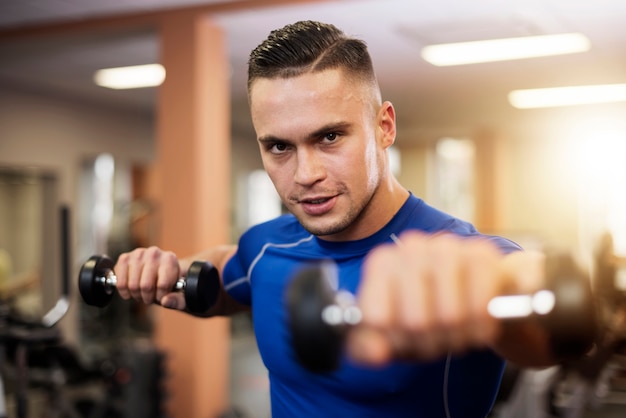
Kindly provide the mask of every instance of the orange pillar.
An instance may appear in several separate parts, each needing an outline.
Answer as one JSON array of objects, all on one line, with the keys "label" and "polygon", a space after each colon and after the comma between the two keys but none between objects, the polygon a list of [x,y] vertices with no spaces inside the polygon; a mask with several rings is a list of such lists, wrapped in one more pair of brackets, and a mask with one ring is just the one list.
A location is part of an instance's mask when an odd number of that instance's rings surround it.
[{"label": "orange pillar", "polygon": [[[224,33],[207,16],[189,13],[172,13],[163,20],[161,27],[161,62],[166,69],[166,80],[160,89],[157,110],[157,170],[161,221],[161,247],[175,252],[180,257],[189,256],[212,245],[227,243],[229,239],[230,139],[230,101],[228,65]],[[178,312],[155,309],[155,343],[167,353],[168,365],[169,416],[173,418],[210,418],[218,416],[228,405],[228,387],[229,321],[223,318],[200,319]]]},{"label": "orange pillar", "polygon": [[494,132],[484,130],[477,133],[474,137],[476,153],[476,175],[475,179],[476,207],[475,223],[478,229],[484,232],[496,233],[500,232],[503,226],[502,217],[503,180],[502,175],[506,166],[504,150],[503,144],[501,140]]}]

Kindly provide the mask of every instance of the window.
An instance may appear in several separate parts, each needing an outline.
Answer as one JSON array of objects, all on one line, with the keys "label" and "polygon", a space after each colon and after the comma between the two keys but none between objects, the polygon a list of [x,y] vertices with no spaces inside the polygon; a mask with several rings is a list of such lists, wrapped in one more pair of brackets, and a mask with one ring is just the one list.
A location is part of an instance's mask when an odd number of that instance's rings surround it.
[{"label": "window", "polygon": [[469,222],[473,222],[475,213],[474,184],[474,170],[475,148],[473,141],[469,139],[459,138],[450,138],[446,137],[438,140],[435,146],[434,155],[434,161],[429,190],[429,198],[435,206],[444,211]]}]

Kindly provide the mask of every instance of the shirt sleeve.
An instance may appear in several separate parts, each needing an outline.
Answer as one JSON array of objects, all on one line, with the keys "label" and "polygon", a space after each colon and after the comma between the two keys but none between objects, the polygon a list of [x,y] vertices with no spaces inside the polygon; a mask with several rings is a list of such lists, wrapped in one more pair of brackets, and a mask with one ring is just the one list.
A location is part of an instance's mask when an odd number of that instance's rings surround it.
[{"label": "shirt sleeve", "polygon": [[504,254],[508,254],[513,252],[522,250],[521,246],[509,239],[499,236],[485,235],[485,237],[496,244]]},{"label": "shirt sleeve", "polygon": [[231,297],[232,297],[239,303],[250,306],[251,304],[251,290],[249,278],[247,273],[248,269],[247,263],[243,259],[240,248],[230,259],[225,266],[223,273],[223,284],[225,289]]}]

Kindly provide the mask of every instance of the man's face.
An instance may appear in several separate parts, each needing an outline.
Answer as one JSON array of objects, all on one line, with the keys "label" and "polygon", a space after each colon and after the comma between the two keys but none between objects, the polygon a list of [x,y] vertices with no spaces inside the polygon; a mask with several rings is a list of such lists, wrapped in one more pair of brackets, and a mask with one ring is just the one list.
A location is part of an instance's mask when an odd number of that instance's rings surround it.
[{"label": "man's face", "polygon": [[[389,103],[380,105],[371,86],[349,79],[339,70],[327,70],[289,78],[259,79],[254,82],[250,94],[251,112],[264,165],[284,204],[308,231],[329,240],[343,240],[364,238],[381,226],[375,221],[376,211],[370,204],[384,174],[386,165],[384,149],[392,144],[395,133],[393,109]],[[393,135],[387,132],[390,123],[394,126]]]}]

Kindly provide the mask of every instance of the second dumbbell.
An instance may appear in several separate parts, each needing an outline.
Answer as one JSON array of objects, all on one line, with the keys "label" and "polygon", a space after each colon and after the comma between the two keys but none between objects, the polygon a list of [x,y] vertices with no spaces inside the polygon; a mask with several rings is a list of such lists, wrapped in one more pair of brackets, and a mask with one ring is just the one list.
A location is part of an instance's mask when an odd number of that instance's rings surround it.
[{"label": "second dumbbell", "polygon": [[[509,295],[497,296],[489,301],[488,310],[491,316],[504,321],[523,320],[536,320],[545,328],[550,339],[550,347],[556,358],[571,359],[580,357],[591,348],[596,337],[597,328],[594,303],[589,280],[578,268],[571,257],[566,255],[551,255],[546,261],[547,287],[531,295]],[[350,328],[361,324],[362,314],[356,303],[355,296],[346,291],[336,291],[332,284],[338,283],[338,268],[330,262],[320,262],[305,266],[297,273],[289,284],[286,296],[289,323],[294,351],[302,366],[314,372],[330,372],[339,367],[346,337]]]},{"label": "second dumbbell", "polygon": [[[219,274],[216,268],[208,262],[194,261],[191,265],[185,278],[179,279],[172,290],[174,292],[182,292],[185,298],[187,310],[192,313],[206,313],[215,303],[220,290],[220,281]],[[90,306],[104,307],[110,303],[117,284],[117,278],[113,270],[114,263],[108,256],[96,255],[89,258],[80,269],[79,278],[79,291],[84,301]]]}]

